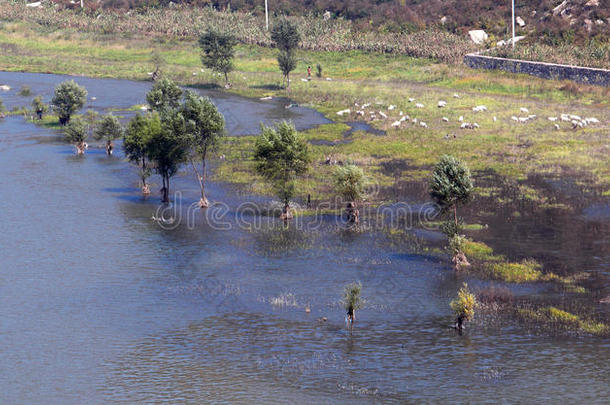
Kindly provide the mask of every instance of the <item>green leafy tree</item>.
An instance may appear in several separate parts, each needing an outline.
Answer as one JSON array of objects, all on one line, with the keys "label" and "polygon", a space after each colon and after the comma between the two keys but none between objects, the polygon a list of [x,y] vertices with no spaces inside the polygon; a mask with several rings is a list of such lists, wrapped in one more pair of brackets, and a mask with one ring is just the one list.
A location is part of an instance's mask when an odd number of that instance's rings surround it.
[{"label": "green leafy tree", "polygon": [[362,286],[360,282],[352,282],[344,287],[344,291],[342,301],[344,307],[346,311],[348,321],[351,325],[355,320],[355,310],[362,308],[362,301],[361,296]]},{"label": "green leafy tree", "polygon": [[54,110],[58,116],[60,125],[65,125],[69,123],[71,115],[73,114],[84,106],[86,102],[87,93],[86,89],[72,80],[71,80],[60,83],[55,89],[54,96],[51,102]]},{"label": "green leafy tree", "polygon": [[301,38],[296,26],[288,20],[284,18],[279,20],[272,29],[271,33],[271,37],[276,46],[280,51],[277,58],[280,69],[283,74],[286,83],[286,87],[290,88],[290,80],[289,75],[296,67],[297,60],[296,62],[295,50],[298,46]]},{"label": "green leafy tree", "polygon": [[179,107],[181,98],[183,93],[182,89],[171,80],[166,78],[163,78],[155,83],[150,91],[147,93],[146,98],[147,102],[152,110],[159,112],[163,112],[170,109],[174,109]]},{"label": "green leafy tree", "polygon": [[286,220],[290,218],[289,204],[295,193],[295,183],[297,178],[307,172],[311,161],[310,151],[306,142],[297,132],[294,126],[284,121],[277,124],[273,127],[267,127],[261,124],[261,135],[256,139],[254,156],[257,172],[267,180],[272,183],[277,195],[284,204],[282,218]]},{"label": "green leafy tree", "polygon": [[199,45],[202,51],[201,57],[203,65],[216,72],[223,73],[225,77],[225,84],[229,85],[228,75],[233,69],[234,48],[237,43],[236,37],[231,34],[210,29],[199,37]]},{"label": "green leafy tree", "polygon": [[273,27],[271,33],[271,38],[277,48],[283,51],[292,51],[298,47],[301,38],[296,25],[284,18],[281,18]]},{"label": "green leafy tree", "polygon": [[42,97],[38,96],[33,99],[32,103],[32,107],[34,111],[36,114],[38,120],[42,120],[43,114],[47,112],[48,111],[48,107],[44,102],[43,104]]},{"label": "green leafy tree", "polygon": [[149,125],[150,135],[147,151],[147,156],[150,161],[154,162],[155,171],[161,176],[163,181],[162,194],[162,202],[169,203],[169,198],[170,180],[177,172],[181,164],[186,161],[188,154],[188,140],[186,136],[186,124],[182,115],[176,110],[170,110],[163,115],[162,119],[156,114],[152,115]]},{"label": "green leafy tree", "polygon": [[[201,198],[199,204],[201,208],[209,206],[205,193],[206,167],[206,158],[208,153],[216,147],[224,134],[225,126],[225,122],[223,116],[209,98],[199,96],[193,92],[189,91],[185,94],[185,99],[180,111],[186,121],[189,143],[191,148],[192,154],[190,161],[199,182],[201,193]],[[201,172],[198,171],[194,161],[195,158],[201,161]]]},{"label": "green leafy tree", "polygon": [[277,58],[279,66],[284,78],[285,87],[288,89],[290,88],[290,72],[296,69],[297,62],[293,51],[280,51]]},{"label": "green leafy tree", "polygon": [[441,208],[444,212],[453,208],[454,220],[456,228],[458,224],[457,209],[458,204],[463,204],[470,200],[473,188],[473,184],[470,172],[467,166],[454,157],[444,155],[437,164],[434,169],[430,186],[430,195],[436,203],[440,205]]},{"label": "green leafy tree", "polygon": [[142,191],[145,195],[150,194],[150,189],[146,181],[151,172],[148,164],[148,160],[150,144],[153,132],[161,130],[160,122],[158,116],[152,115],[146,117],[138,114],[130,120],[124,133],[123,143],[123,147],[125,154],[129,160],[137,165],[140,169],[140,174],[142,185]]},{"label": "green leafy tree", "polygon": [[335,187],[337,191],[347,203],[346,212],[349,221],[353,223],[359,223],[359,212],[357,206],[360,201],[364,198],[364,192],[365,180],[363,170],[354,164],[349,163],[344,166],[337,166],[334,173]]},{"label": "green leafy tree", "polygon": [[88,137],[88,132],[86,123],[82,120],[77,118],[73,120],[65,127],[64,132],[65,139],[76,146],[77,154],[81,155],[85,153],[86,146],[85,142]]},{"label": "green leafy tree", "polygon": [[463,283],[463,285],[458,292],[458,297],[450,302],[450,306],[456,316],[456,321],[455,328],[461,331],[464,327],[464,322],[469,321],[474,317],[475,308],[477,304],[475,295],[470,292],[466,283]]},{"label": "green leafy tree", "polygon": [[106,139],[106,151],[108,155],[112,155],[113,150],[114,146],[112,141],[122,137],[124,132],[124,128],[119,121],[118,118],[109,113],[100,120],[95,127],[94,134],[95,139]]}]

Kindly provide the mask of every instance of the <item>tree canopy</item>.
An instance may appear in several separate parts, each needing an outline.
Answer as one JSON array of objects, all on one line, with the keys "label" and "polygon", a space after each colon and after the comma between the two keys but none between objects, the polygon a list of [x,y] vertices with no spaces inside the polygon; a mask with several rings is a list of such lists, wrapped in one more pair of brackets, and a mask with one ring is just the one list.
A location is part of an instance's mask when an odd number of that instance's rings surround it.
[{"label": "tree canopy", "polygon": [[334,173],[335,187],[338,193],[348,202],[354,202],[362,200],[364,196],[365,179],[363,170],[354,164],[349,163],[343,166],[337,166]]},{"label": "tree canopy", "polygon": [[183,93],[182,89],[171,80],[166,78],[163,78],[155,83],[150,91],[146,94],[146,99],[151,109],[158,112],[162,112],[171,109],[179,108],[181,98]]},{"label": "tree canopy", "polygon": [[283,51],[290,52],[297,48],[301,38],[296,25],[284,18],[282,18],[272,27],[271,34],[271,38],[274,42],[277,48]]},{"label": "tree canopy", "polygon": [[87,90],[72,80],[71,80],[60,83],[55,89],[54,96],[52,100],[53,109],[58,115],[60,124],[64,125],[69,123],[71,115],[84,106],[86,102]]},{"label": "tree canopy", "polygon": [[434,169],[430,186],[429,192],[434,201],[440,205],[441,209],[445,211],[453,207],[456,225],[457,223],[457,215],[456,208],[457,204],[467,202],[471,197],[473,186],[470,172],[467,166],[454,157],[445,155],[441,159],[437,164]]},{"label": "tree canopy", "polygon": [[109,113],[102,118],[95,126],[94,135],[95,139],[100,139],[113,140],[119,138],[123,136],[124,129],[117,117]]},{"label": "tree canopy", "polygon": [[254,158],[256,162],[256,169],[259,174],[272,183],[278,196],[287,206],[295,193],[295,179],[307,171],[311,162],[311,157],[307,143],[298,133],[293,125],[283,121],[272,127],[261,126],[261,135],[256,139]]},{"label": "tree canopy", "polygon": [[203,65],[216,72],[223,73],[225,77],[225,81],[228,83],[228,75],[233,69],[234,46],[237,44],[237,39],[231,34],[210,29],[199,37],[199,45],[202,51],[201,58]]}]

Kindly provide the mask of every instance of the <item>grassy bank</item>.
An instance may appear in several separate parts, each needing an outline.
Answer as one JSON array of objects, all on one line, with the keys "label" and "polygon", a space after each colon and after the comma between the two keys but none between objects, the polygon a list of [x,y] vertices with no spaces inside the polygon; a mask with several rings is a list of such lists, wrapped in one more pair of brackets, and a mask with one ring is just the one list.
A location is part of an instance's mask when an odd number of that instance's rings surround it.
[{"label": "grassy bank", "polygon": [[[560,176],[566,173],[585,175],[592,184],[608,189],[610,184],[610,168],[605,164],[608,151],[607,133],[610,120],[608,89],[582,86],[494,72],[479,72],[456,66],[401,55],[367,53],[360,51],[336,52],[298,51],[299,61],[290,91],[283,90],[273,49],[252,45],[239,45],[235,60],[236,72],[231,74],[232,91],[253,97],[272,96],[288,96],[300,104],[316,108],[338,123],[305,132],[307,139],[329,141],[335,144],[313,146],[317,169],[304,182],[304,191],[321,197],[327,195],[328,187],[324,181],[333,167],[321,165],[327,155],[340,160],[351,159],[363,166],[368,175],[381,185],[390,185],[398,179],[422,181],[428,177],[429,169],[443,154],[450,153],[466,161],[474,172],[492,171],[509,180],[517,183],[533,172]],[[130,38],[42,26],[30,23],[3,22],[0,27],[0,69],[59,73],[144,80],[153,69],[151,57],[154,52],[160,54],[166,62],[163,71],[181,84],[208,87],[222,84],[222,78],[202,69],[196,44],[160,36],[152,38]],[[216,175],[217,180],[248,183],[252,175],[249,153],[254,138],[229,139],[223,151],[230,158],[222,163]],[[345,122],[364,119],[356,114],[356,104],[371,103],[365,114],[367,121],[372,110],[378,119],[370,121],[371,126],[388,131],[386,137],[357,132],[344,140]],[[575,131],[570,123],[559,122],[559,131],[546,117],[566,113],[596,118],[601,122]],[[322,65],[323,76],[306,82],[300,81],[307,65]],[[388,162],[397,160],[407,162],[401,172],[389,176],[381,167]],[[523,117],[522,106],[538,117],[525,123],[514,122],[511,117]],[[460,129],[460,115],[467,122],[476,123],[481,127],[474,130]],[[411,117],[398,128],[390,126],[400,117],[401,111]],[[485,104],[487,112],[474,113],[472,107]],[[347,108],[352,112],[339,117],[335,112]],[[445,108],[437,108],[437,102],[442,99],[448,102]],[[426,123],[427,128],[410,122],[413,118]],[[380,111],[387,115],[388,119],[381,119]],[[416,108],[415,103],[422,103],[424,108]]]}]

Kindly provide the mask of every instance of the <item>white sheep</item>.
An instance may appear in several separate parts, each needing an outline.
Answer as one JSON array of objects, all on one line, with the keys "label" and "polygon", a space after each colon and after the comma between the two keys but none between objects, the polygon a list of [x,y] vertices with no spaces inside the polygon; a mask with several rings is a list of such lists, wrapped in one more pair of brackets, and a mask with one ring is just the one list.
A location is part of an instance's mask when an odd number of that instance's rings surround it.
[{"label": "white sheep", "polygon": [[557,117],[548,117],[547,119],[552,122],[553,122],[557,121]]},{"label": "white sheep", "polygon": [[464,119],[463,116],[460,116],[458,119],[459,122],[463,122]]},{"label": "white sheep", "polygon": [[437,103],[438,108],[440,108],[445,107],[447,103],[445,102],[447,101],[441,100]]},{"label": "white sheep", "polygon": [[421,127],[428,128],[427,124],[424,122],[422,121],[419,123]]},{"label": "white sheep", "polygon": [[529,113],[529,110],[527,108],[523,107],[521,107],[520,110],[522,113]]},{"label": "white sheep", "polygon": [[381,117],[383,117],[383,119],[386,119],[387,117],[387,115],[381,111],[378,112]]},{"label": "white sheep", "polygon": [[444,122],[448,122],[450,120],[446,117],[442,117],[442,121]]},{"label": "white sheep", "polygon": [[410,103],[416,100],[413,98],[409,98],[408,101]]},{"label": "white sheep", "polygon": [[350,114],[351,112],[351,110],[350,109],[346,109],[344,110],[338,111],[336,114],[340,116],[343,116],[345,114]]},{"label": "white sheep", "polygon": [[453,96],[455,98],[459,98],[461,97],[457,94],[459,93],[454,93]]},{"label": "white sheep", "polygon": [[394,105],[390,105],[388,108],[389,111],[391,111],[395,109],[397,107]]},{"label": "white sheep", "polygon": [[416,108],[424,108],[424,104],[420,103],[418,103],[414,106],[416,106]]},{"label": "white sheep", "polygon": [[392,123],[391,126],[394,127],[399,127],[401,123],[401,121],[396,121]]}]

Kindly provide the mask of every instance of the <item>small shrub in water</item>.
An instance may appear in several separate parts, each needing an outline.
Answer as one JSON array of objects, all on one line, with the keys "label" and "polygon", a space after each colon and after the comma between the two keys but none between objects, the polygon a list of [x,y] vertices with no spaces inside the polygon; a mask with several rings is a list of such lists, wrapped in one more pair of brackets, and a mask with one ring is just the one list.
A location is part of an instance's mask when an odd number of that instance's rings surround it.
[{"label": "small shrub in water", "polygon": [[460,330],[463,329],[463,322],[471,320],[474,316],[474,311],[477,304],[476,300],[475,295],[470,292],[466,283],[465,282],[458,292],[458,297],[450,302],[450,305],[456,316],[456,328]]},{"label": "small shrub in water", "polygon": [[362,286],[360,282],[352,282],[344,287],[344,292],[342,302],[347,313],[348,321],[353,322],[355,318],[355,311],[361,308],[362,304],[361,294]]},{"label": "small shrub in water", "polygon": [[25,86],[22,86],[18,93],[18,95],[25,97],[30,96],[31,94],[31,89],[29,86],[23,85]]}]

